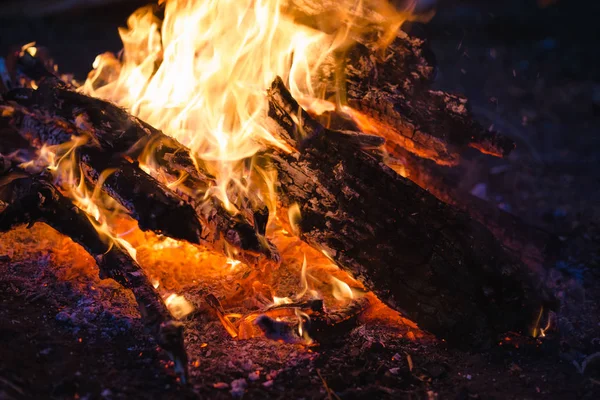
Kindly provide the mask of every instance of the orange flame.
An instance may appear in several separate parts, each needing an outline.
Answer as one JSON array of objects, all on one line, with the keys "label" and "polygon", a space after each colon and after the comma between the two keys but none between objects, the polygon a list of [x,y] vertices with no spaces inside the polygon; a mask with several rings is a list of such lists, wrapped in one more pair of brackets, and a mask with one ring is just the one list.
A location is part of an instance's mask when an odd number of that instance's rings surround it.
[{"label": "orange flame", "polygon": [[264,144],[287,150],[287,146],[269,132],[264,123],[264,116],[267,105],[265,91],[276,76],[281,76],[289,85],[292,95],[306,107],[319,104],[314,78],[325,61],[336,51],[347,46],[370,24],[383,29],[382,44],[387,43],[407,17],[407,13],[397,11],[384,0],[344,0],[333,9],[312,17],[317,21],[314,28],[297,22],[301,16],[318,5],[308,1],[284,0],[166,0],[158,2],[165,6],[163,21],[158,19],[150,6],[139,9],[128,19],[128,27],[119,30],[124,47],[121,61],[107,53],[98,56],[82,90],[88,94],[110,100],[129,109],[132,113],[188,146],[217,178],[217,184],[204,194],[218,196],[231,211],[236,208],[231,202],[231,189],[247,193],[249,183],[241,161],[253,156]]},{"label": "orange flame", "polygon": [[118,243],[126,249],[132,258],[136,259],[136,249],[127,241],[121,237],[128,232],[121,233],[115,232],[116,224],[112,223],[118,216],[124,216],[126,212],[117,202],[101,190],[105,180],[114,170],[106,170],[101,173],[97,183],[94,188],[90,188],[87,183],[77,161],[75,149],[88,143],[88,138],[83,136],[73,136],[71,141],[62,144],[42,147],[39,152],[37,159],[21,164],[22,168],[38,170],[45,168],[50,171],[55,179],[78,208],[84,211],[96,229],[105,236],[110,243]]},{"label": "orange flame", "polygon": [[[299,302],[305,296],[315,297],[320,283],[337,301],[348,301],[359,293],[359,283],[351,283],[356,290],[329,273],[336,268],[327,249],[316,251],[300,241],[300,206],[294,205],[287,210],[277,210],[276,177],[273,171],[247,161],[267,145],[289,151],[287,145],[269,131],[264,117],[268,106],[265,92],[276,76],[281,76],[293,95],[303,107],[315,113],[335,109],[337,105],[318,97],[323,88],[316,84],[323,67],[365,33],[379,29],[378,42],[383,47],[395,37],[396,31],[408,15],[395,10],[384,0],[342,0],[334,2],[331,10],[317,10],[323,5],[313,0],[163,0],[164,20],[156,18],[153,7],[140,8],[128,19],[128,27],[119,30],[124,48],[120,59],[109,53],[98,55],[81,92],[116,103],[190,148],[197,167],[203,164],[216,179],[217,184],[198,196],[217,196],[230,211],[236,210],[240,202],[254,196],[269,207],[272,227],[287,213],[291,235],[281,226],[269,231],[278,247],[286,243],[288,258],[298,260],[303,257],[297,294],[285,297],[262,296],[276,305]],[[165,302],[175,317],[180,318],[193,311],[193,307],[184,297],[174,293],[171,280],[190,281],[181,277],[194,276],[201,280],[224,275],[243,276],[246,266],[238,261],[168,238],[156,237],[144,243],[146,236],[118,232],[119,226],[116,222],[125,212],[116,202],[99,189],[112,171],[104,171],[95,188],[88,187],[75,159],[75,149],[87,142],[75,137],[71,143],[43,148],[39,162],[49,167],[76,204],[87,213],[97,229],[124,246],[135,259],[137,249],[147,271],[152,270],[153,285],[165,295]],[[217,315],[232,337],[251,336],[244,333],[245,324],[239,330],[230,319],[240,319],[243,314],[224,314],[219,311]],[[311,342],[305,326],[311,317],[296,307],[293,312],[298,321],[298,334],[306,344]],[[140,159],[140,167],[154,176],[153,146],[149,145]],[[183,175],[163,182],[173,189],[187,177]],[[195,266],[183,265],[181,253],[190,258]],[[31,44],[22,49],[32,55],[38,50]],[[163,253],[164,259],[155,260],[148,253]],[[180,267],[179,275],[166,265]],[[306,23],[305,15],[312,17],[312,23]],[[223,266],[219,272],[209,268]],[[77,124],[86,124],[84,117]]]}]

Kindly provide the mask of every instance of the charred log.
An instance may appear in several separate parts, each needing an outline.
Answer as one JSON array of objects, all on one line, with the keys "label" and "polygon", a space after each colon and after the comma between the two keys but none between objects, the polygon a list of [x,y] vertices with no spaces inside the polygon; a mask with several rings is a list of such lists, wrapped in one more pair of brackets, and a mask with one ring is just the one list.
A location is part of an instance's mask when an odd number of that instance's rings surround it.
[{"label": "charred log", "polygon": [[[341,135],[321,127],[302,110],[278,78],[268,92],[270,105],[269,116],[279,126],[282,137],[298,151],[291,154],[274,153],[271,159],[279,174],[279,187],[284,203],[299,203],[302,215],[301,228],[303,239],[333,258],[343,268],[359,279],[383,301],[393,308],[404,313],[425,329],[456,344],[483,344],[495,339],[496,335],[511,330],[532,332],[531,324],[543,309],[545,313],[553,303],[543,290],[534,286],[526,268],[508,255],[488,230],[465,214],[439,200],[407,179],[397,174],[376,155],[344,140]],[[298,140],[300,130],[307,133],[306,139]],[[304,124],[300,127],[294,122],[300,120]]]},{"label": "charred log", "polygon": [[29,141],[22,137],[16,129],[7,122],[4,118],[0,118],[0,154],[12,162],[21,162],[34,159],[37,150],[32,146],[30,145]]},{"label": "charred log", "polygon": [[139,265],[120,244],[99,233],[90,221],[86,214],[60,193],[58,189],[49,182],[17,169],[4,174],[0,195],[0,199],[6,205],[0,214],[0,231],[7,231],[17,226],[25,224],[31,225],[37,222],[45,223],[79,244],[96,259],[102,278],[111,278],[132,291],[138,303],[143,322],[162,348],[167,351],[174,362],[176,370],[184,381],[187,377],[187,357],[183,343],[183,328],[181,324],[173,320],[166,306]]},{"label": "charred log", "polygon": [[[509,154],[516,146],[509,138],[486,130],[471,117],[465,97],[431,89],[430,84],[435,74],[435,69],[425,42],[417,38],[412,38],[400,31],[397,38],[384,50],[380,49],[375,41],[359,43],[342,56],[344,63],[342,77],[325,76],[330,96],[335,95],[366,116],[372,124],[385,126],[388,135],[408,150],[443,165],[455,165],[459,161],[459,150],[467,145],[488,154],[503,157]],[[340,70],[334,66],[327,71]]]},{"label": "charred log", "polygon": [[420,158],[394,143],[386,142],[386,147],[397,159],[398,164],[391,167],[395,169],[399,169],[402,174],[444,202],[450,204],[467,213],[473,218],[485,226],[502,244],[509,251],[527,265],[534,268],[541,268],[543,264],[557,257],[561,247],[557,237],[539,228],[530,226],[518,217],[492,205],[488,202],[458,188],[458,183],[454,181],[461,179],[457,176],[454,180],[446,168],[438,165],[432,161]]},{"label": "charred log", "polygon": [[[193,208],[168,188],[147,174],[135,164],[120,158],[115,158],[91,146],[78,146],[75,154],[81,170],[87,181],[92,185],[100,184],[103,191],[116,200],[138,221],[140,229],[149,230],[177,239],[199,244],[208,233],[203,234],[203,228]],[[40,148],[45,145],[70,143],[73,136],[86,137],[86,133],[66,121],[33,113],[20,106],[4,106],[2,122],[21,134],[22,138],[30,145]]]},{"label": "charred log", "polygon": [[[27,105],[12,104],[3,106],[5,112],[4,118],[35,146],[62,144],[70,141],[73,135],[90,137],[91,145],[98,147],[98,151],[85,150],[90,154],[80,159],[87,177],[95,184],[105,168],[117,168],[119,173],[108,175],[103,188],[108,191],[139,221],[141,229],[149,229],[164,233],[172,237],[198,243],[202,240],[213,244],[222,237],[230,244],[244,252],[265,255],[272,259],[278,260],[277,250],[240,214],[234,215],[225,209],[221,202],[213,198],[206,201],[197,201],[199,194],[213,184],[211,178],[201,174],[187,149],[171,138],[128,114],[123,110],[112,104],[85,96],[57,86],[55,82],[42,85],[39,90],[21,89],[10,92],[7,97]],[[146,146],[152,146],[155,161],[160,159],[158,175],[165,173],[174,178],[182,174],[188,178],[181,181],[185,191],[176,194],[156,179],[148,175],[136,165],[118,158],[126,153],[135,159]],[[171,212],[178,212],[186,218],[175,218]]]},{"label": "charred log", "polygon": [[140,229],[153,231],[176,239],[185,240],[199,245],[209,233],[203,233],[203,228],[193,208],[168,188],[147,174],[134,163],[123,160],[110,158],[104,153],[90,148],[81,148],[78,152],[78,157],[81,169],[87,180],[94,185],[101,184],[102,189],[110,196],[124,206],[138,222]]},{"label": "charred log", "polygon": [[307,327],[308,332],[310,337],[314,339],[321,344],[325,344],[339,337],[344,333],[349,331],[357,325],[359,316],[369,307],[370,303],[367,297],[360,297],[351,301],[348,305],[338,310],[314,313],[310,317],[310,321]]}]

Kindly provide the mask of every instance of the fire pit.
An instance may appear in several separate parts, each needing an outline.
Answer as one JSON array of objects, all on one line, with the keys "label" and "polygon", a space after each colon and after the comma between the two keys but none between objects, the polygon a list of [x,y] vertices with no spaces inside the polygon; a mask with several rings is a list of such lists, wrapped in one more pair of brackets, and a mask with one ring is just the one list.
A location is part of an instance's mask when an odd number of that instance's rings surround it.
[{"label": "fire pit", "polygon": [[[440,351],[486,352],[499,346],[540,350],[553,340],[559,304],[543,276],[548,245],[554,238],[450,186],[439,169],[456,167],[468,150],[503,159],[516,147],[512,139],[481,126],[472,118],[466,98],[431,88],[435,70],[427,43],[398,29],[406,22],[427,18],[410,4],[399,7],[384,2],[240,1],[167,1],[137,10],[120,31],[124,51],[99,55],[84,83],[58,69],[45,48],[29,42],[2,58],[0,231],[8,276],[18,275],[11,284],[27,304],[43,301],[47,310],[35,318],[53,318],[54,329],[76,343],[71,362],[78,363],[85,353],[117,342],[127,357],[118,361],[112,356],[100,362],[138,371],[131,385],[92,384],[93,377],[61,372],[52,386],[52,396],[135,396],[137,386],[153,380],[145,391],[154,395],[248,397],[280,396],[342,398],[397,395],[414,387],[435,399],[429,383],[448,374],[452,365]],[[33,395],[20,376],[5,377],[9,397]],[[52,357],[53,345],[36,353],[41,359]],[[338,367],[349,368],[347,376],[333,372]],[[37,277],[28,282],[22,271]]]}]

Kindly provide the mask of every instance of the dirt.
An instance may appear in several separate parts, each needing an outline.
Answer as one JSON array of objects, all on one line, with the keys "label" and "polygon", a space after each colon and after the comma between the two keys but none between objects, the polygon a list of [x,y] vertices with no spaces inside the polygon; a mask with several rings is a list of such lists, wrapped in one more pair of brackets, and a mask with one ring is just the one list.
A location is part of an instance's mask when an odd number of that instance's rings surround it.
[{"label": "dirt", "polygon": [[[0,235],[0,399],[222,398],[404,398],[595,399],[600,395],[600,343],[600,275],[598,268],[600,245],[600,175],[597,131],[600,126],[600,78],[594,70],[595,55],[588,40],[577,40],[577,32],[588,36],[590,27],[579,21],[580,10],[564,2],[539,10],[534,2],[512,15],[512,0],[504,6],[464,1],[445,6],[428,26],[413,29],[429,37],[439,65],[436,86],[465,93],[471,100],[473,112],[481,122],[513,137],[519,146],[508,161],[467,153],[457,185],[558,236],[562,245],[559,259],[545,266],[544,280],[553,287],[563,303],[553,331],[545,338],[534,340],[508,334],[490,348],[464,352],[427,337],[416,337],[410,327],[394,331],[385,324],[361,323],[335,334],[329,342],[313,347],[279,343],[262,338],[240,341],[232,340],[209,309],[202,308],[185,319],[191,381],[187,386],[179,384],[166,358],[143,328],[130,293],[112,282],[99,280],[93,261],[78,246],[41,225]],[[12,20],[2,25],[1,50],[20,41],[45,40],[62,68],[82,75],[97,53],[119,49],[115,28],[131,10],[120,9],[30,21]],[[75,58],[71,47],[83,49]]]}]

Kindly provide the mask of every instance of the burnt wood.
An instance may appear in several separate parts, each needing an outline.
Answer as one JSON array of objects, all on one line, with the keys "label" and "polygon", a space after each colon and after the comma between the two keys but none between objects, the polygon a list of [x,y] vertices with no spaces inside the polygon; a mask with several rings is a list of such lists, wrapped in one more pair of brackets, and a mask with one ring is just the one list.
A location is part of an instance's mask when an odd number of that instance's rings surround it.
[{"label": "burnt wood", "polygon": [[[385,49],[378,48],[378,38],[364,39],[337,58],[341,65],[322,69],[330,74],[322,76],[329,96],[336,96],[380,125],[385,126],[387,133],[406,149],[443,165],[456,165],[460,157],[460,149],[469,146],[485,153],[500,157],[506,156],[516,147],[511,139],[485,129],[472,118],[466,97],[430,89],[435,75],[435,66],[428,46],[422,39],[410,37],[400,30],[395,40]],[[337,77],[333,72],[338,71]]]},{"label": "burnt wood", "polygon": [[430,160],[421,158],[409,152],[398,145],[388,141],[385,148],[396,157],[396,165],[391,165],[394,169],[399,168],[403,175],[442,201],[450,204],[467,213],[473,218],[488,228],[504,247],[531,268],[542,270],[544,265],[558,259],[562,246],[557,236],[537,227],[532,226],[513,214],[509,213],[490,203],[458,188],[462,170],[458,168],[450,170]]},{"label": "burnt wood", "polygon": [[367,297],[360,297],[350,301],[345,307],[337,310],[331,310],[312,313],[306,327],[310,337],[314,339],[321,344],[326,344],[336,340],[357,326],[358,322],[358,317],[371,305]]},{"label": "burnt wood", "polygon": [[[301,332],[307,333],[309,338],[314,340],[322,346],[334,342],[358,325],[358,317],[371,305],[367,297],[361,297],[352,300],[340,309],[332,310],[324,310],[322,300],[310,300],[303,303],[289,304],[271,308],[263,312],[248,314],[238,323],[242,326],[245,321],[250,321],[254,325],[259,328],[266,337],[273,340],[281,340],[287,343],[306,343],[306,338]],[[299,329],[300,318],[302,322],[302,328]]]},{"label": "burnt wood", "polygon": [[144,324],[160,345],[170,356],[174,362],[176,370],[184,381],[187,379],[187,357],[184,346],[182,325],[172,319],[171,315],[163,301],[139,265],[120,244],[97,231],[85,213],[77,207],[50,182],[38,176],[31,175],[21,170],[10,170],[3,174],[0,189],[0,200],[6,205],[0,214],[0,231],[5,232],[23,224],[32,225],[37,222],[45,223],[82,246],[96,260],[102,278],[111,278],[132,291],[137,301]]},{"label": "burnt wood", "polygon": [[[137,159],[145,149],[151,149],[153,159],[157,164],[153,179],[133,164],[121,164],[132,174],[144,178],[144,183],[129,182],[130,186],[147,192],[136,194],[138,201],[120,196],[124,206],[140,221],[140,226],[151,227],[157,220],[142,212],[132,211],[131,207],[144,205],[143,195],[151,196],[155,202],[180,198],[189,205],[181,205],[174,207],[187,214],[185,220],[166,216],[162,223],[180,221],[183,225],[170,232],[164,224],[160,228],[164,233],[176,238],[184,238],[198,244],[198,231],[203,241],[214,243],[221,239],[248,255],[265,255],[272,260],[278,260],[279,256],[274,246],[240,212],[234,214],[225,209],[222,203],[212,196],[205,201],[200,195],[214,184],[213,178],[203,172],[201,165],[191,157],[189,150],[175,140],[129,114],[124,110],[110,103],[74,92],[55,80],[42,81],[38,90],[20,88],[7,93],[5,98],[12,102],[3,106],[12,122],[27,138],[36,142],[36,146],[59,144],[70,141],[72,135],[88,135],[92,144],[114,159],[121,157]],[[169,176],[169,181],[177,181],[183,174],[184,178],[176,188],[176,195],[164,185],[158,182],[159,177]],[[127,179],[122,173],[120,178],[124,185],[115,185],[114,193],[128,190]],[[97,176],[103,169],[88,165]],[[156,204],[159,210],[165,210],[164,204]],[[200,219],[191,217],[194,211]],[[95,160],[104,159],[96,155]],[[195,210],[187,210],[190,205]]]},{"label": "burnt wood", "polygon": [[[118,157],[114,157],[94,147],[94,146],[77,146],[74,151],[81,171],[90,185],[95,186],[102,180],[101,190],[120,203],[139,224],[140,229],[153,231],[177,239],[199,244],[209,233],[203,233],[203,227],[193,208],[167,187],[144,172],[137,164]],[[0,105],[3,114],[2,123],[19,132],[28,145],[40,148],[44,145],[58,145],[71,142],[73,136],[86,138],[88,134],[68,122],[58,118],[32,112],[21,106],[14,105],[10,106]]]},{"label": "burnt wood", "polygon": [[[498,334],[511,330],[531,333],[540,313],[545,314],[554,304],[543,288],[536,287],[525,266],[508,255],[487,229],[464,213],[438,199],[412,182],[393,171],[377,155],[343,139],[343,135],[323,128],[300,108],[278,78],[268,92],[270,117],[274,128],[279,127],[279,133],[296,151],[290,154],[272,153],[272,162],[278,173],[278,183],[282,201],[287,204],[299,203],[302,216],[300,225],[303,239],[324,252],[391,307],[404,313],[422,328],[458,345],[482,345],[494,340]],[[297,120],[302,120],[303,127],[296,126]],[[300,138],[299,131],[307,136]]]},{"label": "burnt wood", "polygon": [[[109,158],[107,154],[97,150],[88,148],[80,148],[78,152],[78,158],[81,169],[88,182],[94,185],[101,184],[102,190],[126,208],[132,217],[138,221],[140,229],[152,231],[163,235],[197,244],[201,243],[211,233],[203,232],[203,227],[193,208],[175,193],[143,171],[137,164],[125,160]],[[109,172],[101,183],[100,180],[104,172]]]}]

